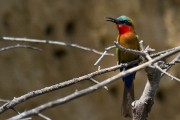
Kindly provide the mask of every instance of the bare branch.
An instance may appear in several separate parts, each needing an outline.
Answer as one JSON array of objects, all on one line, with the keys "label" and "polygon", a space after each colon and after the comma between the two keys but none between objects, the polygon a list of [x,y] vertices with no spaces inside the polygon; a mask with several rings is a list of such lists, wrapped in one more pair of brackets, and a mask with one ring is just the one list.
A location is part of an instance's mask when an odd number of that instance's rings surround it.
[{"label": "bare branch", "polygon": [[[180,47],[177,47],[177,49],[173,49],[158,55],[161,55],[153,59],[151,58],[152,56],[148,54],[149,49],[148,51],[146,48],[143,52],[135,50],[125,48],[121,46],[116,42],[115,43],[116,47],[122,50],[123,51],[128,52],[142,56],[148,59],[148,62],[145,63],[136,67],[120,73],[119,74],[108,79],[100,83],[92,78],[94,76],[99,75],[104,73],[112,71],[112,69],[109,71],[109,68],[106,68],[106,72],[105,69],[99,70],[97,71],[81,77],[77,78],[61,83],[35,91],[33,91],[22,96],[18,98],[15,98],[11,101],[9,101],[1,107],[0,108],[0,113],[2,113],[7,110],[10,109],[14,109],[14,106],[23,102],[31,98],[62,88],[66,87],[81,81],[89,79],[97,84],[93,86],[80,91],[78,91],[65,97],[45,104],[28,111],[22,113],[12,118],[13,119],[27,118],[28,116],[37,115],[45,119],[49,119],[49,118],[39,113],[45,110],[65,103],[82,96],[86,95],[95,91],[100,88],[104,87],[106,90],[107,88],[105,85],[112,83],[120,78],[125,76],[133,72],[146,68],[146,67],[150,68],[152,68],[147,66],[153,65],[155,66],[152,71],[158,69],[160,73],[161,72],[170,76],[170,74],[163,71],[156,63],[158,61],[171,55],[179,52],[180,51]],[[89,48],[77,45],[78,44],[70,44],[62,42],[43,40],[32,39],[20,38],[2,37],[2,40],[6,40],[24,42],[44,43],[46,44],[59,45],[68,46],[88,51],[93,52],[97,54],[100,54],[101,56],[97,61],[95,64],[96,65],[100,62],[105,55],[111,55],[113,54],[108,54],[107,51],[113,48],[115,48],[115,46],[111,46],[105,49],[104,53],[98,51],[94,49]],[[151,102],[153,97],[152,95],[150,99],[149,98],[143,99],[146,103],[147,102],[153,103]],[[29,48],[34,49],[38,49],[30,46],[21,45],[22,48]],[[2,51],[13,48],[20,47],[20,45],[15,46],[17,47],[10,47],[10,46],[4,49],[2,49]],[[118,69],[123,66],[119,65],[118,67],[116,66],[115,65],[113,69]],[[148,84],[147,90],[148,89],[152,90],[151,89]],[[155,92],[150,91],[153,96]],[[148,111],[150,111],[151,105],[149,108],[148,106]],[[149,75],[152,77],[148,71],[148,77]],[[177,61],[175,62],[179,61],[179,56]],[[156,79],[161,78],[156,76],[157,77]],[[150,84],[151,88],[154,84],[152,86],[150,82]],[[157,55],[156,53],[155,56]]]},{"label": "bare branch", "polygon": [[116,47],[125,52],[127,52],[138,55],[143,56],[145,56],[145,53],[140,51],[126,48],[122,46],[117,42],[116,41],[114,42]]},{"label": "bare branch", "polygon": [[[104,86],[116,81],[125,76],[131,74],[129,73],[135,72],[142,69],[147,67],[152,64],[153,64],[158,61],[162,59],[166,58],[180,51],[180,47],[176,49],[172,51],[171,51],[168,53],[166,53],[161,56],[159,56],[151,60],[136,67],[130,69],[126,71],[120,73],[112,77],[107,79],[100,83],[92,86],[88,88],[84,89],[69,95],[63,98],[58,99],[39,106],[35,108],[28,111],[24,112],[19,115],[13,117],[8,120],[17,120],[23,118],[29,117],[30,116],[35,115],[43,111],[48,109],[65,103],[70,102],[70,101],[93,92],[103,87]],[[159,77],[155,78],[158,79],[158,78]],[[150,75],[149,77],[151,77]],[[149,92],[148,93],[149,95]]]},{"label": "bare branch", "polygon": [[[109,72],[114,71],[121,68],[123,66],[121,65],[116,65],[118,66],[114,66],[109,68],[102,69],[86,75],[82,76],[78,78],[73,78],[75,79],[70,80],[57,84],[47,87],[43,88],[39,90],[33,91],[26,94],[17,98],[15,98],[7,103],[0,107],[0,113],[2,113],[11,108],[29,99],[46,93],[60,89],[74,84],[84,80],[87,80],[96,76],[102,74]],[[138,61],[138,60],[137,60],[130,62],[124,65],[130,66],[129,65],[139,62]]]},{"label": "bare branch", "polygon": [[73,78],[75,79],[70,80],[57,84],[47,87],[43,88],[42,89],[30,92],[22,96],[15,98],[7,103],[6,103],[2,106],[0,108],[0,114],[13,107],[25,101],[27,101],[27,100],[40,95],[53,91],[69,86],[84,80],[87,80],[96,76],[99,75],[109,72],[114,71],[121,68],[123,66],[128,66],[132,64],[135,64],[139,62],[139,60],[135,60],[133,61],[122,65],[118,65],[111,67],[107,68],[98,70],[92,73],[82,76],[78,78]]},{"label": "bare branch", "polygon": [[[4,41],[9,41],[22,42],[26,42],[37,43],[41,43],[55,45],[67,46],[80,49],[83,50],[96,53],[97,54],[98,54],[102,55],[103,53],[94,49],[82,46],[75,44],[71,44],[63,42],[57,41],[45,40],[31,39],[25,38],[21,38],[7,37],[1,37],[1,40]],[[108,55],[113,56],[113,54],[111,54],[108,53],[104,55]]]}]

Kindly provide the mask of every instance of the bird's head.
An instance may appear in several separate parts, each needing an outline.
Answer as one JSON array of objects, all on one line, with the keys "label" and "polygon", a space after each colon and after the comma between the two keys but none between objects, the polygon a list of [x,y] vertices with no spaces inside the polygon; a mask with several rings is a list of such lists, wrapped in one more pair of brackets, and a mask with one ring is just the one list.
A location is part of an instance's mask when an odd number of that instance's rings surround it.
[{"label": "bird's head", "polygon": [[116,24],[118,29],[121,34],[126,33],[124,32],[128,32],[134,29],[134,23],[132,19],[126,16],[121,16],[117,18],[110,17],[106,17],[106,21],[108,21],[112,22]]}]

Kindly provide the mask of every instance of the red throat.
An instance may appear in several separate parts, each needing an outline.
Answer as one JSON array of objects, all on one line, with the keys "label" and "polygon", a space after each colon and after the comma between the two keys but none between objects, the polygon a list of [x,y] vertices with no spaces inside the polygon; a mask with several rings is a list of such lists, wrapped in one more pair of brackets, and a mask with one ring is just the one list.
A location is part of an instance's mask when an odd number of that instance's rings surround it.
[{"label": "red throat", "polygon": [[132,28],[130,26],[124,25],[117,25],[118,30],[120,35],[127,33],[132,31]]}]

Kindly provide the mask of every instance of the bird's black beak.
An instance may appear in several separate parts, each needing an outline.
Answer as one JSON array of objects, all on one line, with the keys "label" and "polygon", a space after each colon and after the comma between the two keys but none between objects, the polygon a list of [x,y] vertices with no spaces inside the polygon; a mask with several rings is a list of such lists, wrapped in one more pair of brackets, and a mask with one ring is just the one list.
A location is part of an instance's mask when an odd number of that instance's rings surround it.
[{"label": "bird's black beak", "polygon": [[116,18],[108,17],[106,17],[105,20],[108,21],[118,24],[118,22]]}]

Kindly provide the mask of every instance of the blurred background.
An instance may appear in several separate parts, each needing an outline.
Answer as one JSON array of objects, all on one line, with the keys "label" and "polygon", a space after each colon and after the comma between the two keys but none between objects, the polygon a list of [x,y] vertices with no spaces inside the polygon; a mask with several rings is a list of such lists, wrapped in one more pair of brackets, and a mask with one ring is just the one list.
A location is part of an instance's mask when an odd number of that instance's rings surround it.
[{"label": "blurred background", "polygon": [[[117,31],[115,25],[104,20],[105,16],[117,17],[122,15],[126,15],[132,18],[135,22],[136,26],[136,30],[140,38],[144,40],[145,44],[158,51],[174,47],[180,45],[180,13],[180,0],[135,0],[78,0],[0,0],[0,36],[21,37],[62,41],[69,43],[73,43],[103,51],[105,47],[111,46],[116,39],[117,35]],[[28,45],[34,46],[44,49],[40,52],[27,49],[15,49],[6,51],[0,53],[0,99],[11,99],[22,95],[30,91],[35,90],[81,76],[97,70],[97,66],[93,65],[100,56],[96,54],[68,47],[29,43]],[[125,120],[121,115],[122,89],[122,82],[121,80],[108,86],[109,91],[102,89],[92,94],[82,97],[71,102],[48,110],[42,113],[55,120]],[[156,96],[155,103],[149,116],[149,120],[180,120],[180,83],[171,80],[167,76],[161,79],[160,87]],[[15,107],[20,112],[27,110],[49,101],[54,100],[94,84],[90,81],[84,81],[73,86],[49,93],[32,99]],[[139,71],[135,81],[135,91],[137,100],[142,93],[146,80],[146,76],[144,71]],[[116,57],[107,56],[98,64],[103,68],[116,65]],[[17,114],[13,111],[10,110],[0,115],[1,120],[5,119]],[[180,78],[179,66],[176,65],[170,72],[175,76]],[[100,77],[94,79],[101,81],[113,75],[118,73],[118,71],[103,75]],[[17,44],[17,42],[6,42],[0,41],[0,47]],[[42,119],[38,117],[33,117],[33,119]]]}]

